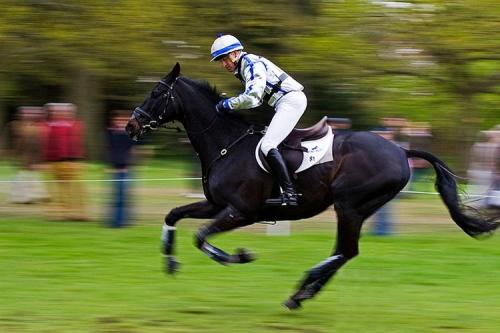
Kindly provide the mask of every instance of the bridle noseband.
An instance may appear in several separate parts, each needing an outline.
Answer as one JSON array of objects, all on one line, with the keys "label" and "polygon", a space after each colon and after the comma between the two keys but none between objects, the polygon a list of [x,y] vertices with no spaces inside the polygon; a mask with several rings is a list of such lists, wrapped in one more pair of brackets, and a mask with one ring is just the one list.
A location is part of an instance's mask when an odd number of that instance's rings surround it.
[{"label": "bridle noseband", "polygon": [[[176,77],[172,84],[168,84],[163,80],[158,81],[158,83],[167,87],[168,91],[162,94],[164,102],[164,107],[163,111],[159,115],[157,120],[148,112],[140,107],[136,107],[131,116],[136,120],[140,127],[140,132],[134,140],[151,130],[155,131],[162,127],[179,131],[181,131],[180,128],[170,128],[162,124],[162,119],[165,117],[170,101],[174,104],[175,97],[174,96],[174,86],[180,77]],[[189,134],[194,135],[202,135],[213,127],[219,117],[215,111],[213,117],[209,122],[207,127],[199,131],[184,130]],[[178,109],[174,108],[174,113],[177,117],[181,116]],[[139,120],[142,118],[146,118],[146,122],[144,124]],[[183,104],[180,98],[179,103],[182,110]],[[156,104],[151,108],[151,110],[155,108]]]},{"label": "bridle noseband", "polygon": [[[168,91],[162,94],[162,96],[165,101],[165,105],[162,113],[158,116],[158,120],[155,120],[152,115],[140,107],[135,108],[132,115],[137,121],[141,127],[141,133],[148,130],[157,130],[160,126],[159,121],[161,122],[167,111],[168,106],[170,102],[174,103],[174,97],[173,92],[174,86],[177,81],[179,77],[177,77],[171,85],[170,85],[163,80],[160,80],[159,83],[167,87]],[[139,121],[140,117],[145,117],[150,122],[143,124]]]}]

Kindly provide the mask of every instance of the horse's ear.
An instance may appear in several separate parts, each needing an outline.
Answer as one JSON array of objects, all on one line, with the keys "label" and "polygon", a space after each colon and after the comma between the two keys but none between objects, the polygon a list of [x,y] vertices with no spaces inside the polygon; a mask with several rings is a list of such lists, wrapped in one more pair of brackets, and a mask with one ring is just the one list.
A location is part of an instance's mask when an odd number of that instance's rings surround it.
[{"label": "horse's ear", "polygon": [[173,78],[177,78],[179,76],[180,72],[180,64],[177,62],[174,66],[171,72],[171,74]]},{"label": "horse's ear", "polygon": [[170,73],[167,74],[164,78],[167,82],[173,80],[179,76],[180,74],[180,64],[177,62],[172,69]]}]

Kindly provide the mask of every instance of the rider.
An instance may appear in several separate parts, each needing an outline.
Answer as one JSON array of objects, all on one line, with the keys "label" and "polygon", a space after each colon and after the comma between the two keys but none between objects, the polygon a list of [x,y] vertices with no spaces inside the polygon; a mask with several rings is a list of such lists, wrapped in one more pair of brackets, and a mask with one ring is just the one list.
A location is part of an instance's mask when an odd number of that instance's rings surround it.
[{"label": "rider", "polygon": [[[234,110],[255,108],[265,102],[275,109],[275,113],[262,140],[261,149],[264,154],[273,174],[277,177],[283,191],[280,198],[281,204],[293,206],[298,205],[297,193],[291,181],[290,175],[282,156],[277,147],[290,133],[306,109],[307,101],[302,85],[269,60],[263,57],[243,52],[243,46],[238,39],[231,35],[218,35],[212,45],[211,50],[212,61],[220,61],[222,66],[228,71],[233,73],[245,86],[245,91],[238,96],[222,100],[216,105],[216,109],[219,114],[233,112]],[[276,202],[272,198],[269,203]]]}]

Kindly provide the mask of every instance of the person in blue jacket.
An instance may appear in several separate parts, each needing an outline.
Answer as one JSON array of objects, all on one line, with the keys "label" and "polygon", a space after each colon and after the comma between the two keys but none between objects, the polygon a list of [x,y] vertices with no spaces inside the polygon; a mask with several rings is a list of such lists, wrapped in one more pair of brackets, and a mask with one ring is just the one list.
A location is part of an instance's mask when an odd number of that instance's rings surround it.
[{"label": "person in blue jacket", "polygon": [[113,195],[111,205],[112,210],[109,225],[116,228],[125,226],[131,224],[130,220],[129,191],[129,168],[132,162],[133,142],[125,131],[125,127],[128,121],[128,112],[124,111],[114,111],[110,120],[110,125],[107,131],[109,161],[114,178],[113,185]]}]

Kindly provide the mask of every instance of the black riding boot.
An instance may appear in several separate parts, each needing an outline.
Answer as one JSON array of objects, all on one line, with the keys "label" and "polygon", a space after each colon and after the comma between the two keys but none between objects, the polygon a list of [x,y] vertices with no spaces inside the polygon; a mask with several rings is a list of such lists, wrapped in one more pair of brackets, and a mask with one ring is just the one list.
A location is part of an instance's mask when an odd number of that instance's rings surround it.
[{"label": "black riding boot", "polygon": [[283,191],[278,199],[270,199],[266,200],[266,203],[272,205],[282,205],[297,206],[298,202],[297,198],[298,196],[292,183],[290,177],[287,167],[284,161],[280,152],[275,147],[268,152],[266,159],[271,169],[273,175],[277,178],[280,185]]}]

